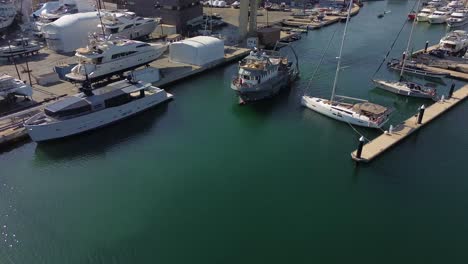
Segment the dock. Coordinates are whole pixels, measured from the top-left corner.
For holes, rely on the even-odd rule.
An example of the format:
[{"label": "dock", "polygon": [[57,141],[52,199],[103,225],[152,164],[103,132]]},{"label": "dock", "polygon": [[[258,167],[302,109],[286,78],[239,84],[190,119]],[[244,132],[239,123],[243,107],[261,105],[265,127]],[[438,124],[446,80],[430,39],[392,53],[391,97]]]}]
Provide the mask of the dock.
[{"label": "dock", "polygon": [[369,162],[399,143],[412,134],[444,113],[468,97],[468,85],[466,85],[455,91],[450,99],[446,99],[443,101],[436,102],[425,109],[421,124],[417,123],[418,119],[418,115],[414,115],[402,123],[396,126],[391,133],[385,133],[369,142],[363,146],[361,156],[359,159],[357,156],[357,150],[353,151],[351,154],[352,159],[359,162]]}]

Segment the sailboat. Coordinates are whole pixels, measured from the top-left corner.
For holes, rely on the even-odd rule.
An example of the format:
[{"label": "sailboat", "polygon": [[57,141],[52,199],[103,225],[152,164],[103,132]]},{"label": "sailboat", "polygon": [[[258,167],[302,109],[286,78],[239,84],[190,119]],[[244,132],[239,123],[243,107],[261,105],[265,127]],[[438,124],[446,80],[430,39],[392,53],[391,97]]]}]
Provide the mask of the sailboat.
[{"label": "sailboat", "polygon": [[[340,48],[336,71],[330,100],[322,98],[307,96],[303,96],[301,102],[307,108],[334,119],[354,125],[372,128],[380,128],[388,121],[391,110],[383,106],[369,102],[365,100],[343,96],[336,95],[335,93],[341,65],[343,47],[345,42],[346,34],[351,12],[353,1],[349,1],[349,6],[345,25]],[[352,103],[345,103],[344,100],[348,100]]]},{"label": "sailboat", "polygon": [[[407,56],[404,56],[401,67],[400,74],[400,81],[389,81],[377,79],[373,79],[374,84],[379,88],[393,93],[398,94],[405,96],[423,98],[432,99],[436,99],[436,91],[434,88],[426,87],[422,85],[412,82],[404,81],[403,76],[407,60]],[[413,21],[406,49],[405,54],[408,54],[416,21]]]}]

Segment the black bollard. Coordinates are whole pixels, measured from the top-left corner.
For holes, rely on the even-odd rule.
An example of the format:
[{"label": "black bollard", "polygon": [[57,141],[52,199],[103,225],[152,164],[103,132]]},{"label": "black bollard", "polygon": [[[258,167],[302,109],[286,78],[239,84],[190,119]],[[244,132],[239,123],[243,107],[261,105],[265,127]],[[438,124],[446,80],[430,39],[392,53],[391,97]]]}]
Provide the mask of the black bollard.
[{"label": "black bollard", "polygon": [[455,85],[455,83],[452,83],[451,87],[448,94],[448,98],[446,99],[450,99],[452,96],[454,91]]},{"label": "black bollard", "polygon": [[425,46],[424,53],[427,53],[428,45],[429,45],[429,41],[426,41]]},{"label": "black bollard", "polygon": [[425,105],[422,105],[419,109],[418,121],[416,122],[419,124],[423,123],[422,122],[423,117],[425,109]]},{"label": "black bollard", "polygon": [[365,140],[363,136],[362,135],[359,139],[359,143],[357,151],[356,158],[359,159],[361,158],[362,151],[364,143]]}]

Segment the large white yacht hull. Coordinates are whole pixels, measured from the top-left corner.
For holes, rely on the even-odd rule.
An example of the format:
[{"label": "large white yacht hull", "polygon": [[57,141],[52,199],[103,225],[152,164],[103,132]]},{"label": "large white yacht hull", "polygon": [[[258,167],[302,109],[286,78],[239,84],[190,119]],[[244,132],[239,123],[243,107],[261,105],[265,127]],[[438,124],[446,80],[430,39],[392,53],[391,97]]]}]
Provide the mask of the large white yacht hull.
[{"label": "large white yacht hull", "polygon": [[[141,98],[120,106],[108,108],[103,110],[69,119],[63,120],[57,122],[40,125],[28,125],[28,120],[25,125],[25,126],[29,135],[34,141],[38,142],[58,139],[78,134],[99,128],[113,123],[129,117],[169,100],[174,96],[162,90],[161,92]],[[32,119],[37,118],[35,115]],[[41,113],[37,115],[43,115]]]},{"label": "large white yacht hull", "polygon": [[136,39],[148,36],[156,29],[157,25],[156,21],[152,22],[154,23],[146,23],[127,29],[122,30],[124,31],[114,34],[110,34],[110,39],[120,38],[127,39]]},{"label": "large white yacht hull", "polygon": [[69,80],[77,82],[83,82],[87,79],[91,81],[96,81],[111,76],[124,73],[123,72],[131,70],[147,64],[159,58],[165,51],[167,47],[162,47],[151,50],[142,52],[136,55],[126,57],[109,62],[101,64],[95,65],[95,69],[88,73],[88,75],[74,72],[75,67],[69,74],[65,75]]},{"label": "large white yacht hull", "polygon": [[[359,126],[371,128],[379,128],[383,126],[388,120],[388,118],[382,122],[378,124],[374,122],[371,122],[367,116],[361,115],[356,113],[350,109],[343,109],[339,107],[335,107],[327,103],[326,104],[324,99],[315,97],[303,96],[301,100],[302,105],[312,110],[321,114],[339,121]],[[338,109],[343,111],[336,110]]]},{"label": "large white yacht hull", "polygon": [[465,25],[468,24],[468,18],[464,19],[461,19],[456,21],[454,20],[447,20],[447,23],[448,27],[460,27]]}]

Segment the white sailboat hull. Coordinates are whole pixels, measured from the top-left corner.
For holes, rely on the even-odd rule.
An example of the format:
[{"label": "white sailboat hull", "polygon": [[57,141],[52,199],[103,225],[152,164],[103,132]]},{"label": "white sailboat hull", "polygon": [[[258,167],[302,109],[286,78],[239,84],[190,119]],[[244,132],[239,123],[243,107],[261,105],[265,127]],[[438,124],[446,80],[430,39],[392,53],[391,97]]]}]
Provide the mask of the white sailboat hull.
[{"label": "white sailboat hull", "polygon": [[379,128],[383,126],[388,120],[388,118],[380,123],[372,122],[367,116],[361,115],[348,108],[344,108],[339,106],[335,106],[328,103],[325,99],[315,97],[303,96],[301,101],[302,105],[312,110],[321,114],[339,121],[359,126],[371,128]]},{"label": "white sailboat hull", "polygon": [[55,122],[38,125],[34,125],[34,120],[40,118],[43,113],[33,116],[30,120],[26,121],[25,126],[29,135],[34,141],[38,142],[63,138],[99,128],[121,120],[141,112],[164,102],[172,98],[172,95],[163,90],[157,93],[128,103],[120,106],[107,108],[93,113]]}]

